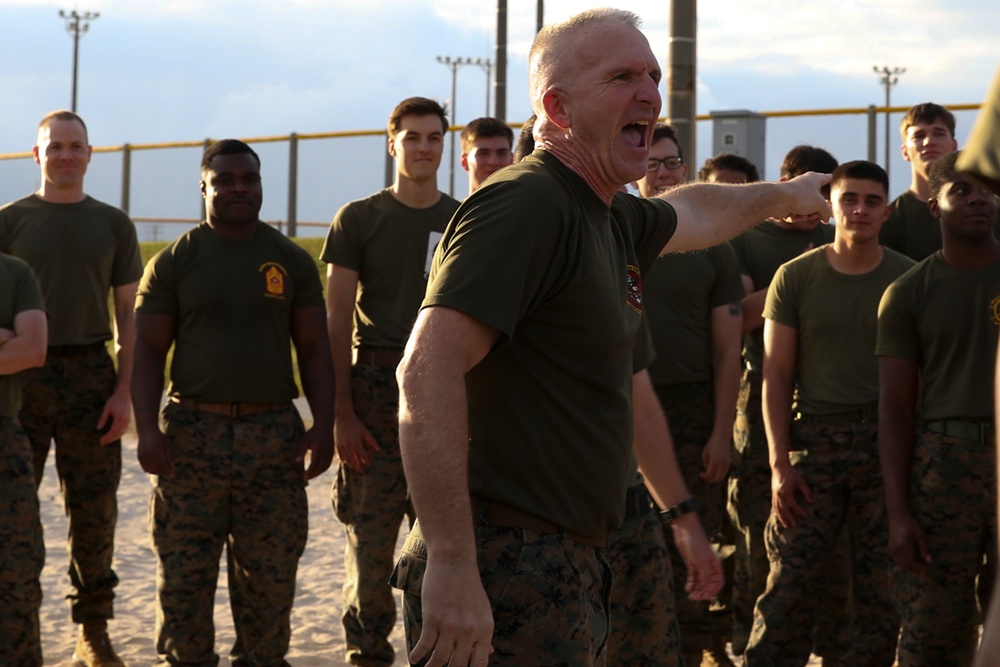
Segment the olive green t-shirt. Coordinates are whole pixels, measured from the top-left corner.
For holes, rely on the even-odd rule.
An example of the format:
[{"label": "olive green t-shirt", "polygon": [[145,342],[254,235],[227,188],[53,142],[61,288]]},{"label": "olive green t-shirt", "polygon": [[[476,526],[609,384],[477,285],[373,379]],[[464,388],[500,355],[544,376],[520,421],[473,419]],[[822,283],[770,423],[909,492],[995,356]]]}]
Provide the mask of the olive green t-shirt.
[{"label": "olive green t-shirt", "polygon": [[[44,310],[44,303],[40,287],[36,278],[28,264],[22,260],[5,254],[0,254],[0,328],[13,329],[15,317],[20,313],[31,310]],[[0,418],[12,419],[17,416],[21,403],[21,386],[18,374],[8,375],[0,374]]]},{"label": "olive green t-shirt", "polygon": [[[648,322],[648,318],[644,315],[641,319],[639,328],[636,334],[633,352],[633,374],[636,374],[649,367],[654,360],[656,355]],[[627,484],[629,488],[643,483],[643,477],[638,469],[638,465],[633,447],[630,457],[628,467],[632,471]]]},{"label": "olive green t-shirt", "polygon": [[734,250],[727,242],[700,252],[668,254],[656,260],[651,271],[644,276],[643,287],[645,309],[657,354],[649,369],[654,386],[658,389],[671,385],[712,381],[713,361],[711,312],[714,308],[728,304],[738,304],[745,294]]},{"label": "olive green t-shirt", "polygon": [[88,345],[112,338],[108,305],[109,289],[136,282],[141,277],[142,267],[134,225],[123,211],[89,197],[78,203],[58,204],[46,202],[34,194],[0,207],[0,251],[19,257],[31,266],[40,283],[49,317],[49,346]]},{"label": "olive green t-shirt", "polygon": [[353,318],[354,323],[353,346],[404,347],[424,295],[433,254],[444,230],[459,204],[455,199],[443,194],[435,205],[425,209],[412,208],[400,202],[387,188],[366,198],[346,204],[336,213],[321,254],[322,261],[357,271],[359,275],[359,286]]},{"label": "olive green t-shirt", "polygon": [[274,403],[290,401],[299,394],[293,378],[290,342],[292,313],[297,309],[324,306],[322,287],[316,267],[309,254],[273,228],[261,223],[254,237],[244,240],[219,237],[204,221],[159,252],[147,265],[140,284],[136,308],[137,314],[170,315],[177,318],[169,395],[211,402],[253,402]]},{"label": "olive green t-shirt", "polygon": [[[942,237],[939,219],[932,215],[926,203],[909,189],[891,203],[892,210],[880,232],[880,244],[893,249],[917,261],[921,261],[942,248]],[[994,227],[996,233],[1000,236],[1000,215]]]},{"label": "olive green t-shirt", "polygon": [[994,365],[1000,321],[1000,261],[973,269],[961,269],[947,263],[939,250],[898,279],[886,290],[879,307],[877,355],[917,361],[921,372],[921,414],[925,419],[968,418],[992,420],[994,413]]},{"label": "olive green t-shirt", "polygon": [[816,415],[832,414],[875,404],[878,400],[878,364],[875,356],[878,304],[886,287],[913,265],[913,260],[886,248],[882,261],[873,271],[857,275],[840,273],[830,266],[826,252],[827,246],[820,246],[781,266],[776,273],[767,294],[764,310],[764,317],[795,329],[797,338],[796,373],[799,412]]},{"label": "olive green t-shirt", "polygon": [[[818,224],[812,230],[804,231],[779,223],[767,221],[744,232],[729,242],[736,253],[740,273],[751,278],[755,291],[768,288],[779,266],[800,255],[810,246],[814,248],[832,241],[834,236],[834,225]],[[763,363],[763,327],[744,335],[743,356],[750,368],[759,372]]]},{"label": "olive green t-shirt", "polygon": [[499,332],[497,346],[466,376],[470,428],[469,490],[528,511],[570,530],[589,535],[601,535],[622,522],[632,436],[631,392],[634,341],[642,309],[641,277],[677,227],[674,211],[664,200],[642,200],[620,192],[609,209],[579,175],[545,150],[537,150],[521,162],[502,170],[464,201],[444,234],[435,258],[423,307],[442,306],[458,310]]}]

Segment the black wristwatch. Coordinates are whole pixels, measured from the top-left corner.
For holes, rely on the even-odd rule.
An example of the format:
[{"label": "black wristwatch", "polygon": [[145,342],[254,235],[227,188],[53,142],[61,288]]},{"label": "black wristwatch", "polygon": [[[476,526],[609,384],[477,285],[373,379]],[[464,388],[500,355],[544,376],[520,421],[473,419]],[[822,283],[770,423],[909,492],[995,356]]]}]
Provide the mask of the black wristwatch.
[{"label": "black wristwatch", "polygon": [[683,516],[692,512],[696,512],[702,510],[702,505],[697,498],[692,496],[681,502],[665,510],[661,510],[662,519],[668,523],[670,523]]}]

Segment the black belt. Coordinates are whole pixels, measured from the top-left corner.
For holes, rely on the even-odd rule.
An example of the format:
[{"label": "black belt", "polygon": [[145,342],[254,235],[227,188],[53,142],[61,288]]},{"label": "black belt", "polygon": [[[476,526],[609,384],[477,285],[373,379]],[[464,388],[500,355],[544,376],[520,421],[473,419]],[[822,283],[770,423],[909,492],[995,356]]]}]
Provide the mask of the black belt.
[{"label": "black belt", "polygon": [[106,346],[104,341],[83,345],[68,345],[48,346],[47,351],[47,357],[73,357],[84,356],[98,350],[103,350]]},{"label": "black belt", "polygon": [[995,429],[993,423],[988,421],[976,421],[957,419],[944,419],[940,420],[929,420],[924,423],[924,428],[929,431],[959,439],[986,444],[992,443],[995,438]]},{"label": "black belt", "polygon": [[364,365],[375,366],[389,366],[394,367],[398,366],[402,359],[403,351],[401,348],[370,346],[360,346],[354,350],[355,358],[355,363]]},{"label": "black belt", "polygon": [[587,535],[563,529],[556,524],[534,514],[499,501],[485,498],[476,494],[470,494],[473,514],[489,525],[500,527],[516,528],[526,530],[563,535],[568,538],[589,546],[606,548],[608,543],[608,533],[599,536]]},{"label": "black belt", "polygon": [[641,517],[653,511],[649,494],[644,484],[640,484],[628,488],[625,497],[625,520]]},{"label": "black belt", "polygon": [[800,413],[796,416],[798,420],[807,422],[844,423],[854,422],[855,423],[877,423],[878,419],[878,410],[877,406],[871,406],[833,413],[825,414],[804,414]]}]

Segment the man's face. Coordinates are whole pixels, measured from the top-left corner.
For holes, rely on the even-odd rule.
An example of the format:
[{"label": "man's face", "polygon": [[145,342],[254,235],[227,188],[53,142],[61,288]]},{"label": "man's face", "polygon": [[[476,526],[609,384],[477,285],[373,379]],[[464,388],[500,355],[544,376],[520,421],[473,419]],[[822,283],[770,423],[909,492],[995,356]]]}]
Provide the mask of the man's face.
[{"label": "man's face", "polygon": [[91,148],[88,144],[86,133],[82,125],[76,120],[53,119],[38,130],[37,143],[33,148],[34,159],[40,166],[43,179],[47,184],[61,189],[81,187],[91,156]]},{"label": "man's face", "polygon": [[442,157],[444,138],[441,118],[436,115],[405,115],[400,120],[400,128],[393,139],[389,140],[389,152],[396,160],[397,175],[413,180],[422,181],[435,178]]},{"label": "man's face", "polygon": [[884,186],[880,183],[872,180],[855,178],[846,178],[834,185],[831,192],[831,204],[837,227],[836,234],[848,238],[855,243],[878,242],[878,234],[890,211]]},{"label": "man's face", "polygon": [[680,161],[679,151],[675,142],[668,138],[661,138],[652,145],[649,151],[646,174],[636,184],[642,197],[654,197],[677,185],[687,181],[688,169],[687,165]]},{"label": "man's face", "polygon": [[231,224],[244,224],[258,221],[262,200],[262,186],[259,166],[254,156],[248,153],[215,156],[202,175],[201,190],[206,203],[206,211],[208,219]]},{"label": "man's face", "polygon": [[902,155],[924,179],[928,178],[931,166],[939,157],[953,151],[957,150],[957,144],[950,131],[943,121],[939,119],[929,123],[917,122],[906,129],[904,141],[902,147]]},{"label": "man's face", "polygon": [[952,171],[936,198],[931,198],[928,202],[931,213],[940,219],[945,229],[957,238],[972,242],[985,240],[992,235],[997,213],[997,199],[990,191],[962,172]]},{"label": "man's face", "polygon": [[660,69],[645,37],[637,29],[624,24],[601,22],[582,31],[565,57],[560,67],[569,73],[558,97],[563,114],[559,123],[569,130],[563,150],[572,157],[574,166],[600,194],[612,194],[625,184],[638,180],[646,174],[652,133],[661,107],[658,85],[661,77]]},{"label": "man's face", "polygon": [[461,166],[470,173],[470,193],[478,188],[487,177],[501,168],[510,165],[512,161],[512,155],[510,143],[505,137],[482,137],[474,139],[468,153],[463,153],[461,157]]}]

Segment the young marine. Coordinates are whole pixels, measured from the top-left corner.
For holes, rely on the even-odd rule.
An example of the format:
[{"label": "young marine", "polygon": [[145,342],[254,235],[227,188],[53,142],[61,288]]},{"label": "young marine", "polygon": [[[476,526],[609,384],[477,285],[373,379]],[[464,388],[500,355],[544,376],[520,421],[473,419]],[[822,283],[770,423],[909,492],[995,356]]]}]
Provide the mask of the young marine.
[{"label": "young marine", "polygon": [[[203,152],[200,183],[207,219],[159,252],[145,267],[136,307],[136,362],[133,389],[138,435],[137,455],[143,470],[154,476],[148,522],[157,566],[155,648],[162,665],[217,665],[213,627],[214,602],[221,552],[226,548],[230,601],[236,636],[230,655],[233,664],[284,665],[291,635],[290,616],[295,594],[297,566],[309,533],[305,483],[328,469],[332,459],[334,383],[320,278],[308,253],[258,218],[263,196],[259,156],[245,143],[230,138],[212,143]],[[292,347],[314,424],[307,431],[293,402],[298,395],[292,364]],[[168,402],[159,421],[166,358],[173,345]]]},{"label": "young marine", "polygon": [[461,133],[461,166],[469,173],[469,195],[473,192],[492,174],[501,168],[510,165],[513,159],[513,131],[507,124],[498,119],[490,117],[482,117],[469,122]]},{"label": "young marine", "polygon": [[881,387],[879,442],[888,508],[890,553],[898,567],[893,587],[902,611],[902,632],[899,644],[899,666],[970,665],[977,641],[977,578],[990,582],[995,575],[997,536],[993,364],[1000,324],[1000,246],[992,228],[998,210],[995,196],[968,174],[956,169],[957,152],[938,158],[930,172],[928,207],[941,226],[943,246],[891,285],[880,303],[877,349]]},{"label": "young marine", "polygon": [[339,461],[333,489],[333,508],[346,533],[343,627],[347,662],[368,667],[388,666],[394,662],[394,651],[388,640],[396,621],[396,606],[388,583],[401,521],[414,519],[398,443],[398,389],[394,374],[424,293],[434,250],[459,202],[438,190],[437,177],[448,123],[444,109],[434,100],[414,96],[398,103],[389,116],[387,150],[395,160],[395,183],[369,197],[343,205],[334,218],[320,257],[327,265],[327,311],[329,336],[337,381],[334,434]]},{"label": "young marine", "polygon": [[[772,473],[772,512],[766,527],[766,545],[771,566],[766,589],[757,602],[745,661],[752,667],[802,667],[809,659],[817,599],[814,588],[824,575],[827,554],[832,552],[845,525],[850,536],[854,598],[851,648],[840,660],[861,667],[890,667],[894,660],[898,623],[888,594],[887,527],[877,444],[878,367],[874,357],[878,304],[886,287],[914,264],[909,258],[878,245],[878,233],[888,214],[888,177],[879,165],[860,160],[840,165],[833,173],[831,199],[836,225],[834,242],[807,252],[779,268],[769,288],[765,305],[763,404]],[[797,415],[791,419],[794,395]]]}]

